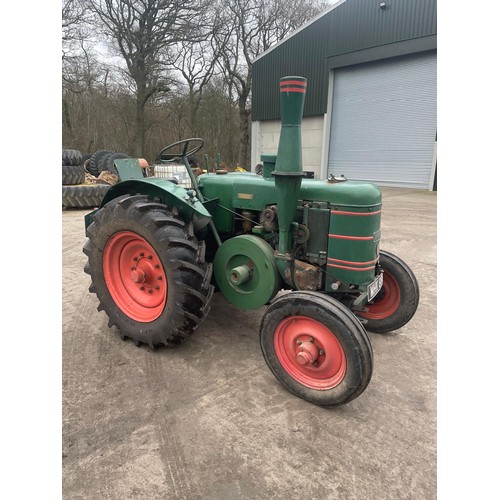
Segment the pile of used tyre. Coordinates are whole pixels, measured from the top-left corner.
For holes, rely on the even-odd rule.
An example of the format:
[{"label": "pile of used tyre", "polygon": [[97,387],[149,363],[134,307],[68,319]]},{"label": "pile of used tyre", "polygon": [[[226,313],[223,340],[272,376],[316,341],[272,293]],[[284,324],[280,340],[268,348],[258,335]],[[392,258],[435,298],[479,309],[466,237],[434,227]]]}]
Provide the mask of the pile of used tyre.
[{"label": "pile of used tyre", "polygon": [[114,164],[114,159],[126,158],[130,156],[109,150],[100,150],[83,157],[80,151],[73,149],[62,149],[62,208],[93,208],[99,206],[109,188],[120,180]]}]

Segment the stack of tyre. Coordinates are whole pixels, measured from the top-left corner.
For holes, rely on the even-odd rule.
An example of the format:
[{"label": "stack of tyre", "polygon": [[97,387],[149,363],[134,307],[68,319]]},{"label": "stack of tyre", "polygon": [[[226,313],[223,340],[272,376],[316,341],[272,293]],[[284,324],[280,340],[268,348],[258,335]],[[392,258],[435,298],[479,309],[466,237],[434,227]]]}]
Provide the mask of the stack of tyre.
[{"label": "stack of tyre", "polygon": [[116,168],[113,166],[114,159],[121,158],[126,158],[129,156],[109,150],[101,150],[85,157],[83,157],[80,151],[73,149],[62,149],[62,204],[63,208],[91,208],[98,207],[101,203],[106,193],[111,186],[108,184],[96,183],[96,180],[104,170],[117,174]]}]

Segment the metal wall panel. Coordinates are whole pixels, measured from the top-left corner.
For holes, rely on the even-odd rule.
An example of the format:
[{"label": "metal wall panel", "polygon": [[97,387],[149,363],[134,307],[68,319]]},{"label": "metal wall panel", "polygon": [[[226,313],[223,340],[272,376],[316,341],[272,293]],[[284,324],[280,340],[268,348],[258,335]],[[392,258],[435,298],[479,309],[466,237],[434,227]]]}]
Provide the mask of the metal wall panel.
[{"label": "metal wall panel", "polygon": [[386,0],[388,8],[382,11],[379,0],[347,0],[302,29],[298,30],[288,38],[256,59],[252,66],[252,120],[279,119],[279,101],[278,82],[281,77],[291,75],[299,75],[308,78],[308,91],[304,106],[304,116],[322,115],[327,111],[328,77],[327,58],[403,41],[414,40],[437,33],[437,15],[436,0]]},{"label": "metal wall panel", "polygon": [[345,175],[348,179],[369,181],[384,186],[395,186],[425,189],[430,188],[436,131],[436,51],[337,69],[334,73],[332,119],[328,163],[328,174]]}]

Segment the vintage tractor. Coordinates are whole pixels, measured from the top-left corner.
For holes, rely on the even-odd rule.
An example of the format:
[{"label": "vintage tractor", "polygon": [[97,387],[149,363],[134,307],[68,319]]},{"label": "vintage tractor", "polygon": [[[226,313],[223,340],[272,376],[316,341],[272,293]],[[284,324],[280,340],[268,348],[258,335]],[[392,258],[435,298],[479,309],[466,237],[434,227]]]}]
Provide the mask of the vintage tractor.
[{"label": "vintage tractor", "polygon": [[99,208],[87,215],[85,220],[87,240],[83,250],[89,258],[85,270],[91,277],[90,291],[97,294],[99,306],[109,316],[109,326],[117,326],[121,337],[151,346],[174,345],[191,335],[207,315],[213,291],[218,291],[237,308],[255,309],[267,306],[260,324],[260,343],[263,355],[273,374],[292,393],[316,405],[329,406],[345,404],[361,394],[371,380],[373,365],[372,348],[365,329],[380,334],[398,329],[411,319],[418,307],[419,293],[417,281],[408,266],[396,256],[379,249],[382,199],[380,189],[371,183],[349,181],[342,176],[319,179],[304,178],[301,144],[301,124],[307,79],[293,75],[280,80],[281,132],[277,155],[262,155],[262,175],[254,173],[209,173],[195,177],[187,159],[203,146],[202,139],[189,139],[167,146],[158,154],[159,163],[183,162],[191,178],[192,188],[182,187],[169,178],[147,177],[139,159],[119,159],[114,162],[122,181],[109,189]]}]

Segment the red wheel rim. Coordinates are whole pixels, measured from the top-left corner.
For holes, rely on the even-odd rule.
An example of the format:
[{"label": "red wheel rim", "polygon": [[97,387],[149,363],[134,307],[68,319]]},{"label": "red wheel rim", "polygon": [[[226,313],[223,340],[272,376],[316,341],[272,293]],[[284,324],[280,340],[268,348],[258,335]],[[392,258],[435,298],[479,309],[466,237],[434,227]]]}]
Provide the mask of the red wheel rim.
[{"label": "red wheel rim", "polygon": [[306,316],[290,316],[281,321],[274,332],[274,348],[280,364],[291,377],[301,384],[309,388],[319,390],[326,390],[336,387],[343,379],[346,373],[347,365],[344,350],[333,332],[323,324]]},{"label": "red wheel rim", "polygon": [[146,240],[134,232],[128,231],[115,233],[108,241],[103,251],[103,269],[106,285],[113,299],[122,312],[134,320],[140,322],[151,322],[158,318],[164,310],[167,298],[167,281],[164,269],[158,254]]},{"label": "red wheel rim", "polygon": [[399,285],[393,276],[385,270],[383,277],[384,280],[382,288],[373,301],[373,302],[365,306],[368,310],[358,313],[363,317],[367,319],[381,320],[389,317],[396,312],[401,302],[401,294]]}]

